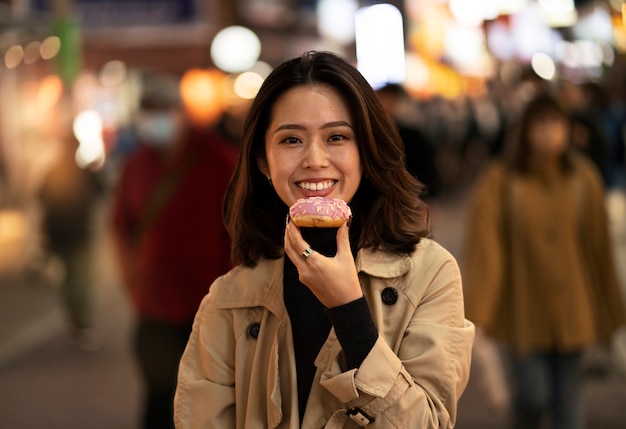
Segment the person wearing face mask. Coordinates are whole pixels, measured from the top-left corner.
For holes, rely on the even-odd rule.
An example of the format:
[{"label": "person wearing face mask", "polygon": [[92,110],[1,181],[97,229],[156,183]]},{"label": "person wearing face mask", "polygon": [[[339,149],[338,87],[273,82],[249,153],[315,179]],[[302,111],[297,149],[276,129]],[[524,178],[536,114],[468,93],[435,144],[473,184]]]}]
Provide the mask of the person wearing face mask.
[{"label": "person wearing face mask", "polygon": [[166,149],[170,146],[175,144],[181,127],[181,119],[179,113],[174,109],[169,109],[164,111],[154,110],[145,110],[140,113],[136,126],[136,131],[138,139],[145,144],[158,149]]},{"label": "person wearing face mask", "polygon": [[179,94],[178,77],[156,74],[146,79],[135,124],[138,148],[123,161],[114,196],[112,211],[112,227],[120,275],[133,305],[136,322],[133,335],[134,350],[144,387],[142,427],[146,429],[171,429],[173,425],[172,406],[178,362],[187,341],[197,307],[214,279],[230,269],[230,241],[221,219],[220,204],[236,162],[237,148],[213,129],[200,129],[189,121]]},{"label": "person wearing face mask", "polygon": [[464,281],[467,317],[477,325],[477,336],[485,335],[503,346],[512,370],[512,429],[527,429],[549,427],[556,429],[581,429],[586,427],[583,397],[583,356],[595,344],[609,344],[615,331],[626,323],[626,318],[608,229],[602,178],[594,164],[587,157],[572,149],[568,114],[554,97],[543,92],[527,104],[516,127],[509,153],[502,159],[495,160],[485,169],[475,185],[470,201],[461,267]]}]

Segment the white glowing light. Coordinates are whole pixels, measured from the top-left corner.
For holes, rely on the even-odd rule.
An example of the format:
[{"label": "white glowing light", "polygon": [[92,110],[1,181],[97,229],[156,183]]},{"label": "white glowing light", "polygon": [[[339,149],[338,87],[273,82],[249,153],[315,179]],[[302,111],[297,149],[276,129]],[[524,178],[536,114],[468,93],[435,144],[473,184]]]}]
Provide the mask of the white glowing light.
[{"label": "white glowing light", "polygon": [[556,66],[554,62],[550,56],[544,53],[537,53],[532,56],[531,65],[535,73],[540,77],[546,80],[552,80],[556,73]]},{"label": "white glowing light", "polygon": [[245,71],[253,65],[259,58],[261,51],[261,42],[257,35],[251,30],[242,26],[231,26],[225,28],[218,32],[211,43],[210,54],[215,66],[228,73],[237,73]]},{"label": "white glowing light", "polygon": [[606,8],[596,5],[592,10],[580,18],[573,28],[573,33],[576,38],[586,40],[600,41],[608,43],[613,43],[613,30],[610,13]]},{"label": "white glowing light", "polygon": [[448,27],[446,33],[445,47],[447,56],[451,59],[458,69],[462,72],[477,75],[483,74],[480,60],[485,49],[485,45],[484,34],[481,28],[461,25],[451,23]]},{"label": "white glowing light", "polygon": [[530,4],[523,11],[515,15],[511,16],[510,21],[512,39],[516,49],[517,56],[523,60],[529,61],[536,52],[544,52],[549,54],[553,53],[558,43],[562,38],[556,31],[548,26],[542,17],[539,7],[535,4]]},{"label": "white glowing light", "polygon": [[538,4],[542,11],[545,21],[552,27],[568,27],[573,25],[577,22],[578,16],[573,0],[538,0]]},{"label": "white glowing light", "polygon": [[502,60],[508,60],[514,57],[515,51],[515,45],[510,31],[506,25],[497,21],[488,26],[486,31],[487,35],[487,45],[490,52],[492,52],[495,57]]},{"label": "white glowing light", "polygon": [[449,5],[450,11],[455,19],[462,24],[472,26],[480,26],[484,20],[493,19],[497,17],[499,13],[499,9],[498,0],[476,0],[472,1],[462,0],[449,0]]},{"label": "white glowing light", "polygon": [[355,16],[356,49],[358,68],[375,90],[387,83],[402,83],[405,78],[405,60],[403,26],[401,13],[395,6],[388,4],[379,4],[359,9]]},{"label": "white glowing light", "polygon": [[355,38],[354,16],[358,8],[357,0],[320,0],[317,7],[318,27],[319,35],[344,44],[351,43]]},{"label": "white glowing light", "polygon": [[558,48],[558,59],[567,67],[573,69],[588,69],[601,68],[603,63],[612,60],[607,55],[603,46],[592,41],[579,40],[572,42],[563,41]]},{"label": "white glowing light", "polygon": [[75,119],[73,125],[74,134],[80,143],[75,156],[77,164],[82,168],[89,166],[101,166],[104,162],[105,156],[104,143],[102,137],[102,119],[96,111],[90,110],[79,113]]},{"label": "white glowing light", "polygon": [[502,15],[510,15],[518,13],[524,9],[527,6],[528,0],[498,0],[499,14]]},{"label": "white glowing light", "polygon": [[244,72],[238,76],[235,80],[233,89],[236,95],[244,99],[251,99],[255,97],[262,84],[264,80],[262,76],[254,72]]}]

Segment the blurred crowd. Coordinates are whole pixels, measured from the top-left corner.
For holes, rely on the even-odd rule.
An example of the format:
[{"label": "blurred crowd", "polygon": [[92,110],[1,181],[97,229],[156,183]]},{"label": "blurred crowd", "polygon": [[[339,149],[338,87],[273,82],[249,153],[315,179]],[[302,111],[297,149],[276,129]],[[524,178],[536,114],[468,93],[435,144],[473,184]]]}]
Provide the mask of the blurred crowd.
[{"label": "blurred crowd", "polygon": [[[226,113],[216,122],[202,127],[192,123],[186,115],[177,93],[178,83],[172,75],[155,79],[147,78],[137,113],[131,125],[118,133],[113,151],[106,165],[88,174],[54,178],[52,168],[38,180],[41,200],[29,205],[34,212],[32,224],[41,220],[39,234],[35,234],[26,269],[30,275],[50,277],[50,258],[62,263],[63,300],[71,331],[86,349],[96,347],[94,338],[90,337],[92,298],[89,280],[84,272],[87,242],[94,204],[100,204],[114,237],[120,275],[136,313],[134,350],[145,384],[145,427],[157,428],[155,422],[167,420],[167,407],[174,390],[176,366],[188,335],[195,310],[212,279],[229,269],[229,244],[221,220],[221,201],[226,184],[235,165],[244,110]],[[516,127],[527,104],[539,94],[550,94],[566,108],[572,146],[591,160],[601,178],[605,194],[626,194],[626,70],[618,61],[601,82],[545,81],[529,71],[519,68],[513,76],[501,74],[478,92],[451,99],[435,96],[424,99],[415,98],[399,85],[390,85],[379,90],[381,100],[398,125],[406,145],[407,168],[427,185],[424,199],[432,201],[460,198],[470,190],[488,162],[505,155],[513,144]],[[75,167],[71,159],[76,141],[66,132],[58,158]],[[64,223],[53,220],[55,204],[69,199],[74,196],[73,211],[63,212]],[[67,237],[75,232],[77,237],[73,246],[58,245],[57,235]],[[0,169],[0,192],[8,188]],[[626,217],[622,217],[617,229],[626,232]],[[93,185],[76,188],[79,180]],[[160,352],[165,349],[173,351],[169,356]]]},{"label": "blurred crowd", "polygon": [[558,98],[571,116],[572,144],[592,159],[602,175],[607,190],[622,189],[626,186],[625,126],[626,120],[626,94],[624,78],[618,75],[625,66],[616,64],[615,69],[611,70],[604,82],[546,81],[529,72],[519,71],[517,77],[511,82],[501,79],[494,79],[480,94],[472,96],[468,95],[452,99],[437,97],[421,100],[416,100],[405,94],[395,105],[393,113],[399,123],[406,128],[418,131],[421,136],[413,137],[427,147],[434,161],[433,171],[424,171],[424,167],[416,165],[408,168],[416,168],[429,177],[424,177],[423,181],[430,182],[434,194],[442,197],[467,188],[486,161],[504,152],[512,135],[511,130],[519,120],[524,105],[539,93],[548,92]]}]

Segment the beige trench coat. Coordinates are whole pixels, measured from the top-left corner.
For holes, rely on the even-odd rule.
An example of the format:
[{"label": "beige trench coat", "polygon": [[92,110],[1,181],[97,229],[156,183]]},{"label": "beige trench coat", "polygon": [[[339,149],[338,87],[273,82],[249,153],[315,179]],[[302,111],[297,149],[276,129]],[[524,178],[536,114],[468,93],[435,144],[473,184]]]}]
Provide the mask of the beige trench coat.
[{"label": "beige trench coat", "polygon": [[[434,241],[423,239],[414,255],[404,257],[382,252],[360,251],[355,260],[362,287],[380,334],[377,342],[358,370],[342,371],[342,351],[333,329],[316,359],[317,371],[302,424],[298,421],[296,371],[290,322],[283,300],[283,260],[262,261],[254,269],[238,267],[216,281],[198,311],[191,336],[181,362],[175,404],[175,420],[177,429],[276,428],[354,428],[360,426],[346,414],[346,410],[356,406],[375,419],[368,428],[453,428],[456,419],[457,403],[468,382],[474,326],[464,318],[462,287],[457,263],[451,255]],[[397,303],[389,305],[382,302],[381,294],[385,288],[393,288],[398,294]],[[250,333],[254,326],[259,327],[257,339]]]},{"label": "beige trench coat", "polygon": [[626,321],[608,229],[603,188],[599,174],[586,158],[575,156],[572,173],[549,177],[536,174],[514,174],[505,169],[503,164],[495,162],[488,166],[476,184],[469,209],[462,268],[465,291],[467,317],[492,337],[512,346],[521,355],[535,350],[547,351],[553,348],[566,352],[580,350],[599,341],[608,341],[612,332]]}]

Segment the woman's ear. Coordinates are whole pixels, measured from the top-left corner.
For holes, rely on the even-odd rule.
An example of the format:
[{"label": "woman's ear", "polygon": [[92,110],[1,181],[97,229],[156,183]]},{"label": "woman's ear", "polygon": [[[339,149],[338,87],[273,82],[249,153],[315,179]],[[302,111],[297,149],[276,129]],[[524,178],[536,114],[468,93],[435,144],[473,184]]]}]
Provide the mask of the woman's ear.
[{"label": "woman's ear", "polygon": [[262,174],[269,178],[270,177],[269,173],[269,169],[266,161],[264,158],[258,157],[257,160],[257,165]]}]

